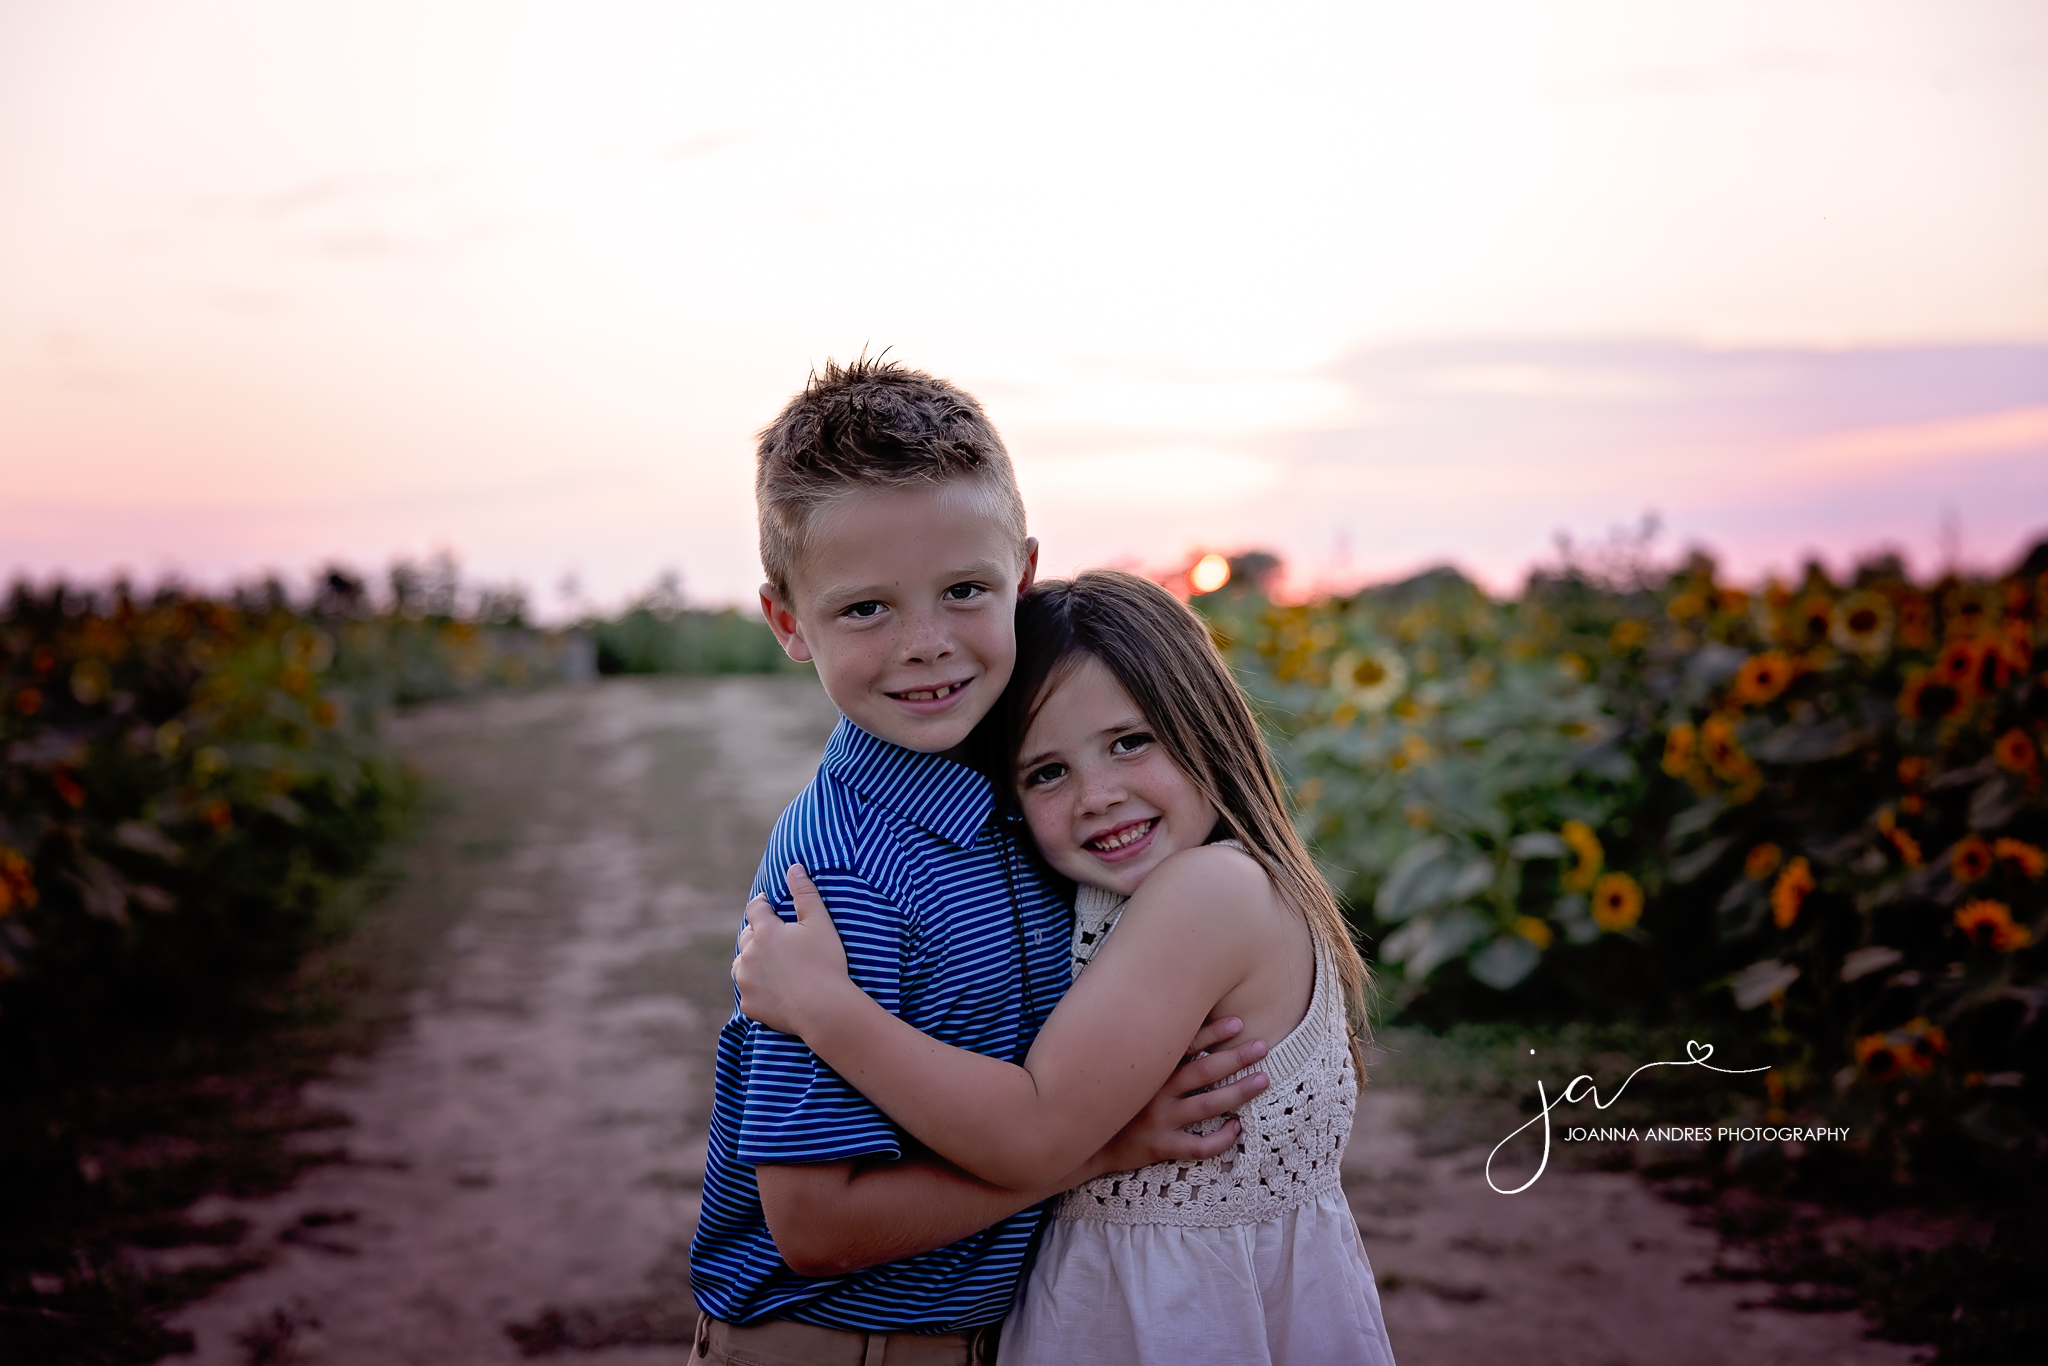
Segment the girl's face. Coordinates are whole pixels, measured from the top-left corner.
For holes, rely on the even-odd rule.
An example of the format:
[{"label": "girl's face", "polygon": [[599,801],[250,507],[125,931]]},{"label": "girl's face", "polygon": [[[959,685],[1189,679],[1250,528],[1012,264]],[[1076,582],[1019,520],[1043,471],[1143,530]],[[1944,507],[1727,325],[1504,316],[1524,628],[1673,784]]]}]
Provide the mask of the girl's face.
[{"label": "girl's face", "polygon": [[1099,659],[1085,655],[1040,705],[1021,746],[1017,771],[1022,808],[1034,837],[1048,863],[1078,882],[1129,896],[1170,854],[1206,843],[1220,815],[1154,736],[1138,707]]}]

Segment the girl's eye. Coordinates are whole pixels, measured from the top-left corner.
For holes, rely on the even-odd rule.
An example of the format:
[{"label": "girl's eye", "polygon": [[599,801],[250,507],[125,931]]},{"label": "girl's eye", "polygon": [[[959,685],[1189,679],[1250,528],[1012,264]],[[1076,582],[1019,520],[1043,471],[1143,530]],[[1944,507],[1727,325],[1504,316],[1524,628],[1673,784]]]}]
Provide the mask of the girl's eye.
[{"label": "girl's eye", "polygon": [[883,610],[883,604],[874,600],[868,600],[848,606],[841,612],[842,616],[858,619],[869,619],[879,614]]},{"label": "girl's eye", "polygon": [[1154,737],[1147,733],[1133,732],[1117,737],[1110,745],[1110,753],[1119,755],[1134,753],[1148,744],[1152,743]]},{"label": "girl's eye", "polygon": [[941,594],[944,601],[968,601],[987,591],[981,584],[970,582],[962,582],[950,586]]},{"label": "girl's eye", "polygon": [[1025,776],[1022,784],[1027,788],[1042,786],[1064,776],[1067,770],[1065,764],[1049,763],[1038,767]]}]

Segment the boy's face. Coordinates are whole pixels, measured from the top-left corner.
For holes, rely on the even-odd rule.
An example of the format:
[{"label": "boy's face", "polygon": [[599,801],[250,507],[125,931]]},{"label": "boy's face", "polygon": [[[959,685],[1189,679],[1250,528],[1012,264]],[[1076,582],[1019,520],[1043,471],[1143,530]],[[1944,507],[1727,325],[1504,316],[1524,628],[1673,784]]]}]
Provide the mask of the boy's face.
[{"label": "boy's face", "polygon": [[824,687],[844,715],[877,737],[920,752],[940,753],[959,745],[1000,697],[1015,664],[1014,608],[1035,573],[1037,542],[1028,540],[1022,554],[986,491],[967,481],[925,487],[852,491],[819,511],[785,603],[763,585],[762,610],[790,658],[814,662]]}]

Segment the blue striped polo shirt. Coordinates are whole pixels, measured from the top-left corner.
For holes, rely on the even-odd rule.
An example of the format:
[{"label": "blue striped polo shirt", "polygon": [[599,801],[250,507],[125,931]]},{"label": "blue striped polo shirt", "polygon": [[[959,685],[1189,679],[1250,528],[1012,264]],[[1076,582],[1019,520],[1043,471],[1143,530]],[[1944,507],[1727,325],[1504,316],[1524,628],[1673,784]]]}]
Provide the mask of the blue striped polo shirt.
[{"label": "blue striped polo shirt", "polygon": [[[877,739],[842,718],[813,782],[778,819],[753,887],[792,917],[783,871],[802,863],[819,886],[846,948],[851,978],[887,1009],[941,1042],[1019,1062],[1069,982],[1070,905],[1014,837],[1000,829],[988,779],[970,768]],[[846,1276],[802,1278],[786,1267],[765,1227],[754,1166],[900,1158],[915,1142],[795,1038],[761,1027],[735,1011],[720,1033],[702,1210],[692,1250],[692,1287],[701,1309],[732,1323],[785,1319],[856,1331],[958,1331],[999,1321],[1007,1311],[1041,1219],[1041,1209],[1029,1209],[949,1246]]]}]

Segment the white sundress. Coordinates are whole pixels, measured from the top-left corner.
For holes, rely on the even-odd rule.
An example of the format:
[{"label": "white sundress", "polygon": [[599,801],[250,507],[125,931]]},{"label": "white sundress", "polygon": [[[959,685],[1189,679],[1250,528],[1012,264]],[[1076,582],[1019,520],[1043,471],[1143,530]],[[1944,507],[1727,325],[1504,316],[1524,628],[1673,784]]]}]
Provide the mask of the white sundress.
[{"label": "white sundress", "polygon": [[[1265,1057],[1269,1088],[1237,1113],[1242,1129],[1234,1149],[1203,1162],[1162,1164],[1094,1180],[1063,1196],[1001,1334],[1001,1366],[1257,1366],[1394,1366],[1374,1277],[1340,1184],[1340,1168],[1357,1100],[1342,996],[1330,956],[1318,945],[1311,1003],[1300,1024]],[[1112,929],[1126,899],[1083,886],[1076,903],[1075,972],[1080,973]]]}]

